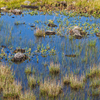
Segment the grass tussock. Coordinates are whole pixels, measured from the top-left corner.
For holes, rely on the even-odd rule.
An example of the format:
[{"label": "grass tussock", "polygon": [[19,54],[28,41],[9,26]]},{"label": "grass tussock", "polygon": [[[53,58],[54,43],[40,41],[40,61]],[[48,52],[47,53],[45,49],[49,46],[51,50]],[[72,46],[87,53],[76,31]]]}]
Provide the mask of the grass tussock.
[{"label": "grass tussock", "polygon": [[12,71],[10,70],[11,69],[6,66],[1,65],[0,68],[0,87],[3,91],[3,98],[18,98],[21,91],[21,84],[20,83],[16,83],[14,80],[14,76],[12,75]]},{"label": "grass tussock", "polygon": [[20,98],[20,100],[36,100],[36,98],[34,94],[33,95],[32,91],[26,91],[23,93],[21,93]]},{"label": "grass tussock", "polygon": [[56,83],[56,81],[44,81],[44,83],[40,83],[40,93],[43,95],[48,95],[50,97],[54,97],[58,96],[61,91],[62,87],[61,89],[61,84],[60,83]]},{"label": "grass tussock", "polygon": [[100,94],[100,87],[99,87],[95,89],[92,89],[92,95],[95,96],[99,96]]},{"label": "grass tussock", "polygon": [[86,73],[86,77],[89,78],[91,78],[96,77],[100,75],[100,68],[95,66],[91,67],[93,68],[90,68],[89,72]]},{"label": "grass tussock", "polygon": [[25,74],[29,74],[28,75],[32,73],[31,68],[32,67],[26,67],[25,70]]},{"label": "grass tussock", "polygon": [[22,88],[21,83],[12,82],[14,83],[10,84],[7,84],[3,89],[3,98],[11,98],[16,99],[14,98],[19,98],[20,92],[21,94],[21,90]]},{"label": "grass tussock", "polygon": [[67,74],[65,78],[64,76],[63,83],[66,84],[70,84],[70,87],[76,90],[84,87],[84,81],[85,79],[82,75],[80,78],[77,76],[72,74],[68,76]]},{"label": "grass tussock", "polygon": [[94,89],[98,87],[100,87],[100,79],[98,77],[97,79],[93,79],[90,84],[90,87],[94,88]]},{"label": "grass tussock", "polygon": [[51,61],[49,68],[50,73],[54,74],[58,74],[60,71],[60,64],[55,64],[52,62]]},{"label": "grass tussock", "polygon": [[28,84],[31,88],[32,87],[36,86],[36,78],[35,80],[34,76],[29,76],[28,79]]},{"label": "grass tussock", "polygon": [[34,35],[37,37],[45,37],[45,31],[43,30],[38,29],[40,28],[36,28],[36,31]]},{"label": "grass tussock", "polygon": [[[35,96],[31,93],[28,93],[22,94],[22,90],[21,92],[22,88],[21,83],[20,82],[16,82],[14,79],[14,77],[12,71],[11,69],[10,71],[10,68],[6,66],[0,65],[0,88],[3,92],[3,98],[9,100],[14,100],[18,99],[23,100],[35,100]],[[34,98],[32,99],[23,99],[23,97],[28,98]]]}]

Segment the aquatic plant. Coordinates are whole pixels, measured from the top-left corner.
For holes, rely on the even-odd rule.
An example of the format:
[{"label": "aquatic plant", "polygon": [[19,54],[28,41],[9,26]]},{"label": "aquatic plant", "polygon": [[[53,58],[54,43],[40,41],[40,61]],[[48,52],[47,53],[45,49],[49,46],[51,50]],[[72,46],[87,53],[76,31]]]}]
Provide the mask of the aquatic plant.
[{"label": "aquatic plant", "polygon": [[20,100],[36,100],[36,96],[32,93],[34,91],[26,91],[23,93],[21,93],[20,98]]},{"label": "aquatic plant", "polygon": [[24,92],[24,95],[21,90],[22,90],[22,87],[20,82],[14,80],[14,77],[12,72],[9,67],[1,65],[0,66],[0,89],[3,90],[3,98],[8,100],[9,99],[14,100],[18,99],[23,100],[27,99],[30,100],[35,100],[36,99],[35,95],[31,92]]},{"label": "aquatic plant", "polygon": [[34,76],[29,76],[28,79],[28,84],[31,88],[32,87],[36,86],[36,78],[35,80]]},{"label": "aquatic plant", "polygon": [[3,91],[3,98],[18,98],[21,92],[22,87],[20,82],[15,82],[14,79],[14,75],[13,77],[12,72],[9,67],[1,65],[0,66],[0,87]]},{"label": "aquatic plant", "polygon": [[96,78],[98,79],[93,79],[92,82],[91,81],[89,86],[93,88],[96,88],[100,86],[100,79]]},{"label": "aquatic plant", "polygon": [[96,77],[100,75],[100,68],[99,68],[94,65],[92,68],[90,66],[89,72],[86,73],[86,77],[89,78],[91,78]]},{"label": "aquatic plant", "polygon": [[55,64],[52,62],[51,61],[49,68],[50,73],[55,74],[59,73],[60,71],[60,64]]},{"label": "aquatic plant", "polygon": [[78,76],[72,74],[72,73],[68,76],[67,74],[64,78],[63,81],[64,84],[70,84],[70,86],[72,89],[76,89],[76,90],[84,87],[84,81],[85,79],[82,75],[79,79]]},{"label": "aquatic plant", "polygon": [[3,98],[13,98],[14,99],[19,98],[19,96],[21,92],[22,87],[20,83],[13,82],[13,83],[6,84],[6,85],[3,89]]},{"label": "aquatic plant", "polygon": [[70,78],[67,74],[63,79],[63,83],[66,84],[70,84]]},{"label": "aquatic plant", "polygon": [[88,44],[88,46],[93,47],[97,46],[96,45],[96,40],[90,40]]},{"label": "aquatic plant", "polygon": [[84,87],[84,83],[82,79],[80,77],[80,79],[75,75],[76,76],[72,75],[70,77],[70,84],[71,88],[75,89],[79,89]]},{"label": "aquatic plant", "polygon": [[33,34],[37,37],[45,37],[45,31],[43,30],[38,29],[40,28],[36,28],[36,32]]},{"label": "aquatic plant", "polygon": [[31,74],[32,73],[31,68],[32,67],[26,67],[25,70],[26,75],[27,74]]},{"label": "aquatic plant", "polygon": [[50,97],[54,97],[58,96],[61,91],[62,87],[61,87],[60,83],[56,83],[56,81],[44,81],[44,83],[40,83],[40,93],[43,95],[48,95]]}]

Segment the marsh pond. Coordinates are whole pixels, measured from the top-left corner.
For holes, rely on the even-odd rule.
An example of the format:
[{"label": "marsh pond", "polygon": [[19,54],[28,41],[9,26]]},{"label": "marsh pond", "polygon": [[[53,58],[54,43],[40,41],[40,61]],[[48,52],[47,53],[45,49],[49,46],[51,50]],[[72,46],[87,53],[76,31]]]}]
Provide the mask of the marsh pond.
[{"label": "marsh pond", "polygon": [[[51,11],[45,12],[34,10],[28,9],[30,10],[24,10],[18,15],[13,12],[9,12],[1,11],[0,16],[0,62],[1,66],[0,73],[0,77],[1,99],[12,100],[51,100],[99,100],[100,98],[100,64],[99,66],[100,60],[100,18],[96,18],[92,16],[87,16],[87,13],[84,17],[79,14],[76,14],[72,11],[68,12],[64,10],[65,11]],[[31,93],[28,95],[29,91]]]}]

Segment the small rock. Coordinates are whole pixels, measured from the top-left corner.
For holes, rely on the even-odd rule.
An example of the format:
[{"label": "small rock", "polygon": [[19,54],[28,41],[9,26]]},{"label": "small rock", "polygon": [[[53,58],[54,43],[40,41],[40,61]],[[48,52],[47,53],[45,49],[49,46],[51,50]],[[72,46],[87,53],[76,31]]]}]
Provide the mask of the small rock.
[{"label": "small rock", "polygon": [[68,6],[67,10],[69,11],[75,9],[75,6],[72,4]]},{"label": "small rock", "polygon": [[23,2],[28,5],[32,2],[29,1],[25,1]]},{"label": "small rock", "polygon": [[61,5],[65,7],[67,7],[67,2],[65,1],[58,1],[56,5],[56,7]]},{"label": "small rock", "polygon": [[13,62],[20,62],[25,61],[28,57],[28,56],[20,52],[19,52],[17,53],[16,53],[12,59]]},{"label": "small rock", "polygon": [[4,13],[1,13],[1,16],[4,16]]},{"label": "small rock", "polygon": [[12,13],[16,15],[18,15],[22,14],[22,11],[18,9],[13,9],[15,10],[11,10]]},{"label": "small rock", "polygon": [[21,53],[25,53],[25,49],[16,49],[12,52],[14,53],[21,52]]},{"label": "small rock", "polygon": [[28,8],[35,9],[39,9],[39,7],[37,6],[31,6],[25,5],[21,5],[22,8]]},{"label": "small rock", "polygon": [[5,11],[7,8],[8,7],[0,7],[2,8],[0,9]]},{"label": "small rock", "polygon": [[100,37],[100,33],[98,33],[94,34],[98,37]]},{"label": "small rock", "polygon": [[45,35],[55,35],[56,33],[54,31],[48,30],[45,32]]},{"label": "small rock", "polygon": [[6,46],[5,45],[1,45],[1,47],[6,48]]},{"label": "small rock", "polygon": [[86,35],[86,31],[85,33],[80,27],[76,26],[74,28],[70,30],[70,35],[74,36],[75,38],[80,39],[84,36]]},{"label": "small rock", "polygon": [[56,27],[58,26],[52,23],[49,23],[48,26],[51,27]]},{"label": "small rock", "polygon": [[76,57],[76,55],[74,54],[70,54],[72,55],[66,55],[64,56],[71,57]]},{"label": "small rock", "polygon": [[36,27],[33,25],[29,26],[32,27]]}]

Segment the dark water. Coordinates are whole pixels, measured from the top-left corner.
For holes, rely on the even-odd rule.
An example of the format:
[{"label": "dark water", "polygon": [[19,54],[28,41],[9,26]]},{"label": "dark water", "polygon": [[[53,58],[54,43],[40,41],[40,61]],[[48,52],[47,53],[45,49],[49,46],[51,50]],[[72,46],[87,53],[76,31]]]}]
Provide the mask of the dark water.
[{"label": "dark water", "polygon": [[[2,12],[4,14],[0,19],[0,45],[3,45],[7,47],[4,50],[1,46],[0,49],[2,51],[2,48],[4,53],[8,55],[2,59],[1,62],[3,62],[10,66],[12,66],[11,67],[15,73],[15,79],[20,81],[22,82],[23,90],[25,89],[29,89],[27,81],[27,77],[25,73],[25,69],[26,67],[30,67],[35,69],[35,75],[36,79],[40,79],[42,80],[46,78],[51,78],[51,79],[55,78],[57,80],[62,80],[63,77],[67,74],[71,72],[75,74],[80,76],[88,70],[94,64],[98,65],[100,61],[100,40],[99,38],[95,36],[95,33],[100,31],[100,19],[97,19],[91,16],[92,17],[86,17],[80,16],[70,17],[70,13],[68,16],[63,15],[58,12],[52,13],[52,15],[47,14],[43,15],[43,12],[38,12],[38,15],[32,15],[28,14],[28,11],[24,11],[22,15],[14,15]],[[88,82],[84,90],[75,91],[69,88],[69,86],[65,86],[63,89],[64,92],[59,96],[59,100],[72,100],[77,99],[82,100],[99,99],[99,97],[95,97],[91,96],[88,95]],[[31,59],[32,60],[27,60],[22,63],[18,64],[11,62],[11,58],[12,58],[14,54],[12,52],[17,48],[23,48],[27,51],[26,53]],[[69,32],[70,28],[78,25],[89,34],[85,37],[81,39],[76,39],[72,38],[69,36]],[[35,31],[35,27],[29,27],[32,25],[36,25],[34,26],[45,30],[54,30],[57,34],[57,35],[41,37],[39,38],[34,35]],[[54,77],[55,76],[50,75],[48,67],[51,63],[49,62],[60,63],[60,67],[61,73],[58,75]],[[54,23],[59,27],[51,28],[47,25],[49,22],[49,20],[54,20]],[[50,49],[45,52],[46,57],[42,57],[41,54],[41,50],[47,48],[49,45]],[[33,89],[34,92],[37,96],[37,100],[39,95],[39,90],[38,85],[37,87]],[[95,46],[89,46],[90,41],[91,42],[96,43]],[[75,57],[68,57],[64,55],[71,55],[73,54],[77,56]],[[40,52],[34,52],[36,51],[39,46],[40,48]],[[31,54],[28,54],[28,51],[30,47],[31,49]],[[44,67],[44,63],[46,63],[49,65],[46,67]],[[16,21],[17,22],[21,23],[19,25],[15,25]],[[0,58],[2,56],[2,52],[0,53]],[[54,52],[50,53],[52,52],[50,51],[56,51]],[[38,63],[37,61],[38,58]]]}]

